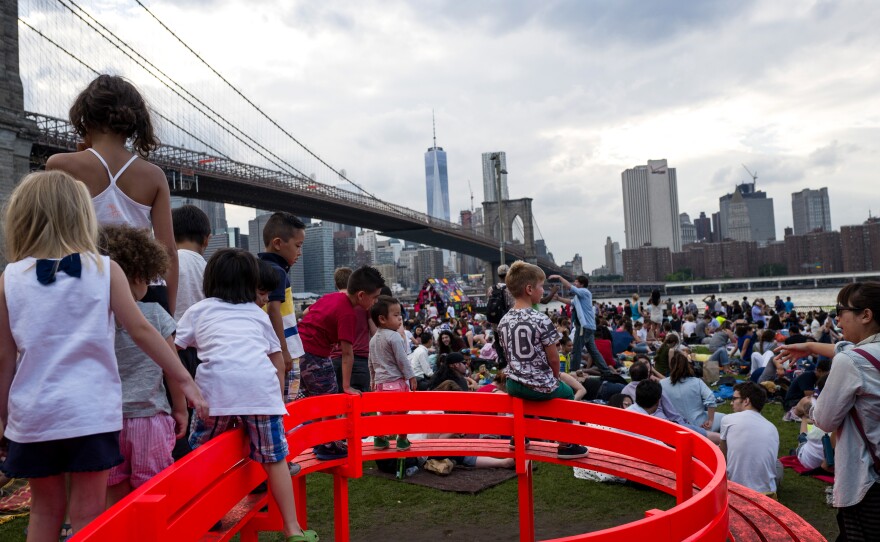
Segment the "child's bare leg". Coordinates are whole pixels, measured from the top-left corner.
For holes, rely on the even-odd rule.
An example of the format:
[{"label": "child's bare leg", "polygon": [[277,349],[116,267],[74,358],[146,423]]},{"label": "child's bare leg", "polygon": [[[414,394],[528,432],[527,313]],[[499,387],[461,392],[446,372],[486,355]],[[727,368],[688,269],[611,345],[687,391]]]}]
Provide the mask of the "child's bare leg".
[{"label": "child's bare leg", "polygon": [[286,461],[280,461],[272,463],[264,463],[263,466],[267,474],[269,488],[275,500],[279,507],[283,522],[284,535],[287,537],[302,534],[302,530],[297,520],[296,513],[294,496],[289,468]]},{"label": "child's bare leg", "polygon": [[63,474],[47,477],[33,478],[29,480],[32,492],[30,518],[29,518],[27,542],[54,542],[58,540],[61,527],[64,519],[67,502],[65,478]]},{"label": "child's bare leg", "polygon": [[106,509],[106,502],[107,482],[110,469],[104,471],[75,473],[70,473],[70,508],[69,512],[71,525],[74,533],[78,532],[99,515]]},{"label": "child's bare leg", "polygon": [[107,506],[108,508],[119,501],[132,492],[133,489],[129,480],[124,480],[124,481],[107,488]]}]

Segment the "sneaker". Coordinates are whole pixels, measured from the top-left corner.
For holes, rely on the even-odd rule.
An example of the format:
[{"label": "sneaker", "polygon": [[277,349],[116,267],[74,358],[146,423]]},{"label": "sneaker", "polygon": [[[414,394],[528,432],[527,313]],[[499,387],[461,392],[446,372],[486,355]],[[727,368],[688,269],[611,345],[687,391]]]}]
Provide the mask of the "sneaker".
[{"label": "sneaker", "polygon": [[337,442],[333,442],[324,444],[314,447],[313,450],[317,458],[321,460],[329,460],[342,459],[347,457],[347,447],[342,446]]},{"label": "sneaker", "polygon": [[383,450],[389,448],[389,440],[385,437],[378,436],[373,438],[373,445],[375,450]]},{"label": "sneaker", "polygon": [[411,443],[406,436],[399,436],[396,440],[396,449],[403,451],[407,450],[411,447]]},{"label": "sneaker", "polygon": [[[514,437],[511,437],[509,441],[509,448],[514,449],[515,447],[515,442]],[[530,444],[530,440],[529,438],[525,438],[525,447],[528,448]]]},{"label": "sneaker", "polygon": [[558,459],[575,459],[585,457],[588,455],[588,449],[583,446],[575,444],[560,444],[558,448],[557,455]]},{"label": "sneaker", "polygon": [[297,475],[299,474],[301,470],[301,466],[297,463],[293,462],[289,462],[288,464],[289,468],[289,472],[292,477]]}]

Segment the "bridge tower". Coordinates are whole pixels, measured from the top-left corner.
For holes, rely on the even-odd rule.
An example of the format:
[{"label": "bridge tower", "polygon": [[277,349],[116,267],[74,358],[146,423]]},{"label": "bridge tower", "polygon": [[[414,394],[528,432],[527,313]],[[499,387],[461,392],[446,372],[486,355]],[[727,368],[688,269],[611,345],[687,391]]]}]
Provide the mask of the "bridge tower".
[{"label": "bridge tower", "polygon": [[[4,1],[0,5],[0,205],[5,204],[15,184],[29,171],[31,147],[36,138],[37,132],[36,125],[24,117],[23,88],[19,72],[18,7],[18,0]],[[0,228],[0,269],[4,268],[7,263],[3,255],[5,244],[2,228]]]},{"label": "bridge tower", "polygon": [[[532,198],[523,198],[518,200],[502,200],[504,220],[504,240],[509,243],[513,238],[513,225],[517,216],[521,219],[523,226],[523,240],[525,252],[525,261],[536,264],[537,262],[532,211]],[[498,228],[499,216],[499,202],[483,202],[483,226],[485,235],[500,240],[501,236]],[[495,268],[500,262],[500,254],[498,259],[487,263],[487,281],[491,277],[495,277]],[[507,264],[513,259],[506,255]]]}]

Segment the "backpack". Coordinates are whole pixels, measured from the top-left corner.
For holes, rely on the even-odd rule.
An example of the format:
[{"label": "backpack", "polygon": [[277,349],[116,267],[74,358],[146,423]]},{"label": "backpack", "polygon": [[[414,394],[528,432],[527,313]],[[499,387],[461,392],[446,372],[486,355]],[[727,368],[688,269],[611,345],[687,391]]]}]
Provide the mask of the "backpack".
[{"label": "backpack", "polygon": [[487,321],[493,324],[497,325],[503,316],[508,312],[509,308],[506,296],[506,284],[500,287],[497,285],[493,285],[491,293],[487,301],[486,312]]}]

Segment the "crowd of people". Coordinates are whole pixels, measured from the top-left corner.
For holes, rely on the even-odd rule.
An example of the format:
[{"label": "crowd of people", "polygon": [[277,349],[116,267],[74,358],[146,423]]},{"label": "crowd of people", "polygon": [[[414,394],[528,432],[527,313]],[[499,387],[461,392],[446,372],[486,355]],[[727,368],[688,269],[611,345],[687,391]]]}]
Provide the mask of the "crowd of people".
[{"label": "crowd of people", "polygon": [[[662,300],[660,292],[616,304],[594,300],[585,275],[570,281],[522,261],[498,267],[498,281],[489,288],[486,314],[431,303],[416,310],[394,298],[374,267],[335,270],[336,292],[325,295],[297,315],[288,276],[305,243],[305,225],[291,213],[273,213],[261,233],[265,251],[256,256],[239,249],[222,249],[204,261],[211,230],[206,214],[191,205],[171,210],[168,185],[160,169],[146,160],[157,144],[147,107],[137,90],[122,78],[101,75],[78,96],[69,115],[83,142],[81,151],[51,157],[44,172],[31,173],[18,183],[4,212],[7,266],[0,282],[0,425],[5,447],[4,475],[30,480],[32,496],[28,541],[49,541],[81,529],[107,508],[187,453],[232,428],[243,427],[251,441],[250,457],[266,470],[268,490],[280,507],[287,542],[316,542],[319,535],[298,525],[290,479],[300,467],[290,462],[282,419],[290,403],[300,398],[345,393],[447,390],[507,394],[530,401],[560,399],[594,401],[665,419],[702,434],[725,451],[729,479],[773,497],[781,477],[777,428],[760,413],[769,399],[783,402],[786,420],[803,424],[802,441],[796,453],[804,464],[835,473],[833,500],[844,540],[868,540],[880,527],[877,444],[880,432],[880,282],[852,283],[841,290],[835,310],[798,311],[790,299],[726,301],[710,296],[698,302]],[[734,378],[731,415],[717,413],[713,365]],[[348,456],[345,441],[317,445],[313,452],[322,461]],[[412,435],[375,435],[373,447],[409,449]],[[590,451],[580,444],[560,442],[557,455],[564,460],[585,457]],[[466,466],[513,466],[510,460],[451,458]],[[559,300],[562,310],[540,310],[540,304]],[[695,355],[696,345],[710,351],[704,360]]]}]

